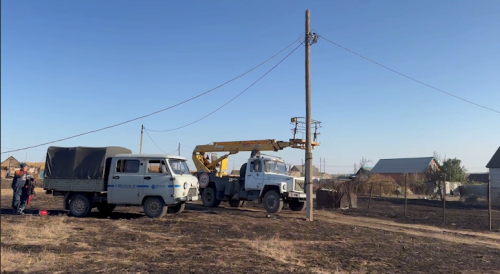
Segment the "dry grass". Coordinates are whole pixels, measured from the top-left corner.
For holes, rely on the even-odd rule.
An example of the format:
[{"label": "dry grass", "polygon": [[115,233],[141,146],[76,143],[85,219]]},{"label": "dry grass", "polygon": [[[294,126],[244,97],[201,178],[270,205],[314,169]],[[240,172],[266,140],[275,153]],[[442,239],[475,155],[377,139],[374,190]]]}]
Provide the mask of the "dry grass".
[{"label": "dry grass", "polygon": [[[36,215],[20,216],[3,214],[1,220],[1,272],[74,273],[402,273],[425,273],[431,263],[435,272],[470,273],[491,273],[500,269],[500,240],[497,235],[486,232],[477,233],[469,232],[457,233],[423,225],[416,226],[360,216],[350,216],[324,211],[316,211],[315,222],[304,222],[304,212],[297,213],[286,210],[270,217],[258,207],[235,209],[228,208],[208,209],[191,204],[181,215],[168,215],[161,219],[145,218],[140,207],[117,208],[117,212],[108,217],[93,213],[89,218],[75,218],[60,214],[61,199],[38,191],[34,201],[27,209],[35,212],[41,207],[57,214],[43,217]],[[2,200],[2,209],[9,208],[11,202],[9,198]],[[11,190],[2,190],[2,199],[12,194]]]},{"label": "dry grass", "polygon": [[15,222],[6,224],[2,222],[1,241],[2,245],[1,249],[1,264],[2,272],[7,271],[16,271],[27,272],[47,270],[55,266],[60,256],[54,252],[54,249],[65,242],[70,236],[71,227],[67,223],[67,216],[49,216],[42,218],[31,216],[27,216],[22,222]]}]

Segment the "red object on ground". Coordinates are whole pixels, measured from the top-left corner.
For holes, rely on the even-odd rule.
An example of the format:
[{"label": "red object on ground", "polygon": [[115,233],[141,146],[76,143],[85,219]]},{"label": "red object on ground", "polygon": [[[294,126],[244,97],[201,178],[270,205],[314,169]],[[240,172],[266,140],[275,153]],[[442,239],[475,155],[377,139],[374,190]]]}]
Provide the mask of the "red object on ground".
[{"label": "red object on ground", "polygon": [[46,216],[48,214],[47,210],[40,210],[39,213],[40,216]]}]

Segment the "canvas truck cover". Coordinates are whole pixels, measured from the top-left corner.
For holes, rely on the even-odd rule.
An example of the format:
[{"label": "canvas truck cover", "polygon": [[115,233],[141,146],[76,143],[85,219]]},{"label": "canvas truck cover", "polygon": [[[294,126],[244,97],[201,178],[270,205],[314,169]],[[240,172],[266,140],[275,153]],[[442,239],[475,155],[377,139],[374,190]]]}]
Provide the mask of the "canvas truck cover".
[{"label": "canvas truck cover", "polygon": [[120,154],[131,154],[132,150],[121,147],[49,147],[47,151],[45,167],[45,178],[54,179],[83,179],[96,180],[105,179],[105,171],[109,171],[109,162],[108,158]]}]

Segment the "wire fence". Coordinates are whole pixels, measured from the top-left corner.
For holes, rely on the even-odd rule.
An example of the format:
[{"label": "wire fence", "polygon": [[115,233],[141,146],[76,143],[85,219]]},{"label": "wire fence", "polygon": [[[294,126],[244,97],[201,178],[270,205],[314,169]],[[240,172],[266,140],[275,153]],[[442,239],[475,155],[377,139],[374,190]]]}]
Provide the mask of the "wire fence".
[{"label": "wire fence", "polygon": [[448,182],[443,186],[443,182],[439,183],[440,187],[433,183],[426,187],[407,181],[406,185],[402,182],[341,180],[320,180],[315,184],[316,202],[316,209],[337,208],[342,214],[386,219],[409,224],[419,224],[481,231],[488,230],[500,232],[500,192],[495,189],[491,189],[491,211],[488,206],[488,184],[469,184],[462,185]]}]

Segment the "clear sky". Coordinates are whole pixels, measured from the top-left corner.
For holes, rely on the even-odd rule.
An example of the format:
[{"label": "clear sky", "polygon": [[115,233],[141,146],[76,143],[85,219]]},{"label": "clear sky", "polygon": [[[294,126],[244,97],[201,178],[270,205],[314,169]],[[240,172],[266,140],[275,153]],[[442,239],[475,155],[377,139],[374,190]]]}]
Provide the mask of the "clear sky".
[{"label": "clear sky", "polygon": [[[500,0],[384,1],[367,0],[351,1],[162,1],[92,0],[86,1],[48,0],[42,1],[1,1],[1,151],[43,143],[114,124],[161,109],[213,88],[259,64],[298,38],[304,30],[305,9],[311,10],[311,27],[322,36],[385,65],[436,87],[494,109],[500,110]],[[319,166],[319,157],[326,159],[326,171],[332,173],[352,173],[353,163],[364,157],[377,161],[382,158],[433,156],[433,150],[452,158],[457,156],[471,172],[481,172],[500,144],[500,115],[440,93],[366,61],[323,40],[311,46],[312,118],[324,122],[319,141],[323,144],[314,151],[314,164]],[[163,151],[172,152],[181,143],[181,155],[190,158],[194,146],[215,141],[266,139],[288,140],[291,136],[290,117],[305,116],[304,51],[303,46],[262,80],[226,107],[203,121],[177,131],[149,134]],[[257,79],[287,54],[283,53],[262,67],[214,92],[170,110],[111,129],[53,144],[57,146],[122,146],[139,152],[141,123],[151,129],[168,129],[184,125],[200,118],[222,105]],[[20,160],[41,161],[48,145],[11,154]],[[300,165],[304,151],[289,149],[279,153],[288,163]],[[145,133],[142,152],[161,153]],[[230,167],[239,168],[249,152],[230,157]]]}]

